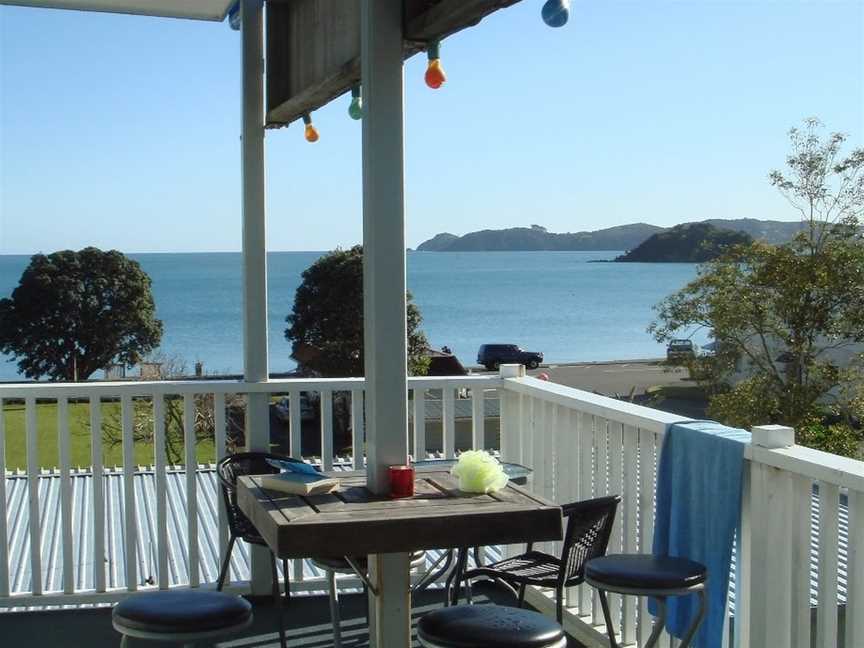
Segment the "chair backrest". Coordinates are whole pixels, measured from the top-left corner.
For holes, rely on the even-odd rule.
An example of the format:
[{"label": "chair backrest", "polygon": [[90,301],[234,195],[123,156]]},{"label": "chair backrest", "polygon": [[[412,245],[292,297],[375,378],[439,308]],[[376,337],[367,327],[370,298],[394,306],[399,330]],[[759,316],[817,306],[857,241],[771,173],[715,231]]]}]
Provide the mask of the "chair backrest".
[{"label": "chair backrest", "polygon": [[586,563],[593,558],[604,555],[610,538],[616,512],[621,497],[616,495],[588,500],[562,505],[563,516],[568,520],[561,557],[563,569],[559,573],[563,584],[576,579],[581,581],[584,576],[584,568]]},{"label": "chair backrest", "polygon": [[238,478],[245,475],[268,474],[274,474],[279,473],[279,469],[269,464],[268,459],[290,462],[302,463],[300,460],[281,455],[261,452],[245,452],[227,456],[219,462],[216,469],[225,503],[229,528],[232,536],[241,537],[248,535],[259,535],[252,524],[237,506],[236,485]]}]

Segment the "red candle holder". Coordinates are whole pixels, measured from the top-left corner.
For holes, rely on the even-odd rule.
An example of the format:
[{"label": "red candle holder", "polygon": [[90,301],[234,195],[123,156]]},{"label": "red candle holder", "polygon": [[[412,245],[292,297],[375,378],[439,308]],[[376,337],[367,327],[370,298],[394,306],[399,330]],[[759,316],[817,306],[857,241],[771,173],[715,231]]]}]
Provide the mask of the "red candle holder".
[{"label": "red candle holder", "polygon": [[390,496],[393,498],[401,498],[412,497],[414,493],[415,469],[408,465],[389,466],[390,488]]}]

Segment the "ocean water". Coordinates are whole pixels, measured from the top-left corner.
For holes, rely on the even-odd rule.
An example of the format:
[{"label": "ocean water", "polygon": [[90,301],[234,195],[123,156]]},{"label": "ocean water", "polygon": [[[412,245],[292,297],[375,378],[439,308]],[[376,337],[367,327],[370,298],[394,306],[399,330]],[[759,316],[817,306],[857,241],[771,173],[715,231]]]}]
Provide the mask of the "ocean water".
[{"label": "ocean water", "polygon": [[[456,253],[410,252],[408,256],[408,285],[424,317],[423,328],[433,346],[448,345],[465,364],[475,364],[478,347],[484,343],[519,343],[524,349],[543,351],[548,362],[620,360],[663,356],[665,350],[645,332],[654,315],[652,306],[696,276],[695,264],[632,264],[592,263],[588,261],[614,258],[619,252],[474,252]],[[151,276],[157,313],[164,323],[162,351],[183,358],[190,367],[200,360],[208,372],[242,373],[242,322],[241,259],[239,253],[175,254],[131,254]],[[284,337],[285,322],[304,269],[320,256],[321,252],[277,252],[269,254],[269,343],[271,372],[294,369],[288,341]],[[10,296],[29,260],[27,256],[0,255],[0,297]],[[0,355],[0,381],[17,378],[16,365]]]}]

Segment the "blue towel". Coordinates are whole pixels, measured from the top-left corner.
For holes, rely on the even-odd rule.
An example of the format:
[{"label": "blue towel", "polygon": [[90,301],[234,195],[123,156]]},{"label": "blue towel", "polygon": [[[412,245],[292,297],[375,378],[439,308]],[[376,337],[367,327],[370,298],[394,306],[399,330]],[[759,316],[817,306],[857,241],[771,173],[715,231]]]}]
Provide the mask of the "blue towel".
[{"label": "blue towel", "polygon": [[[733,543],[740,524],[744,449],[751,439],[750,432],[726,427],[714,422],[698,421],[672,425],[665,436],[657,475],[656,514],[653,547],[653,554],[685,557],[703,563],[708,569],[708,607],[706,617],[693,643],[694,648],[720,648],[722,644]],[[676,637],[682,638],[697,613],[699,599],[695,596],[668,598],[667,629]],[[651,600],[649,610],[656,616],[656,604]]]}]

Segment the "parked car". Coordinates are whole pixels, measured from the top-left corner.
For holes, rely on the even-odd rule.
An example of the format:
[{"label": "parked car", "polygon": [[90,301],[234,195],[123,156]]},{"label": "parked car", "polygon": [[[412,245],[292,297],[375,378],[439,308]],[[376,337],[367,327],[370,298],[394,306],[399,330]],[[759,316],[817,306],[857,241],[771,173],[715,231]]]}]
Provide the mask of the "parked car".
[{"label": "parked car", "polygon": [[487,370],[495,370],[502,364],[522,364],[531,369],[537,368],[543,359],[543,354],[538,352],[525,351],[515,344],[483,344],[478,351],[477,363],[486,367]]},{"label": "parked car", "polygon": [[699,348],[694,344],[692,340],[686,339],[672,339],[667,346],[667,361],[672,362],[677,362],[689,360],[695,358]]}]

